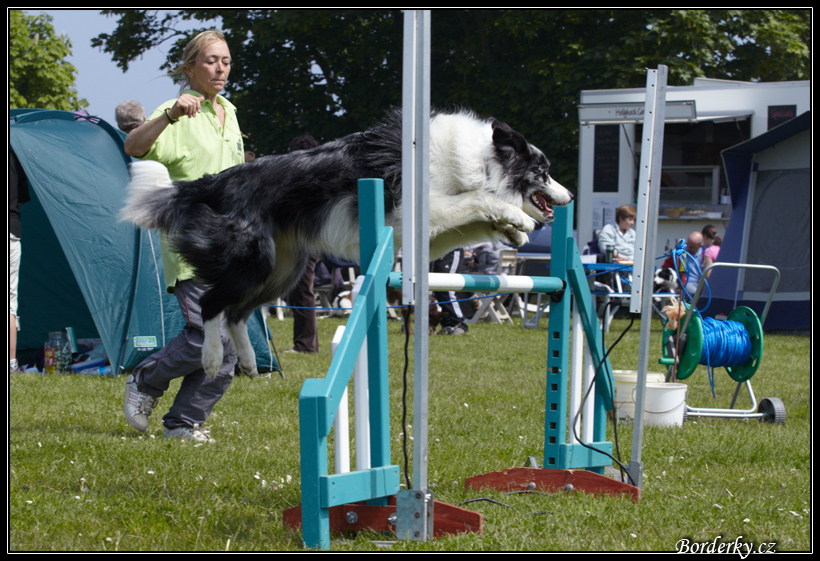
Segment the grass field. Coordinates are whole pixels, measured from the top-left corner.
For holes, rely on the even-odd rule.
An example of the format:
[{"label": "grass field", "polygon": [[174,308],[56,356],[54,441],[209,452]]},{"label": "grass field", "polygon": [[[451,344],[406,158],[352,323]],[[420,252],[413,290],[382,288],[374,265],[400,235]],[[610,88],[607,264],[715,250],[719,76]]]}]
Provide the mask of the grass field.
[{"label": "grass field", "polygon": [[[477,498],[464,507],[484,515],[484,533],[453,536],[426,542],[393,543],[391,551],[674,551],[683,544],[715,547],[738,543],[753,550],[804,551],[811,550],[811,418],[810,337],[766,334],[762,365],[752,381],[757,398],[778,397],[786,404],[786,424],[762,424],[755,420],[688,419],[681,428],[646,427],[643,443],[644,476],[640,502],[575,493],[511,495],[465,490],[465,478],[523,464],[530,455],[543,460],[546,329],[525,330],[517,326],[480,324],[463,336],[437,336],[430,339],[429,479],[436,499],[454,505]],[[319,321],[322,350],[317,356],[282,356],[285,377],[237,378],[208,421],[214,444],[164,439],[160,420],[170,405],[176,386],[161,400],[145,435],[132,430],[121,413],[125,379],[23,374],[9,378],[8,437],[9,551],[303,551],[301,534],[283,528],[281,511],[300,504],[298,395],[304,379],[324,376],[330,361],[330,341],[340,318]],[[397,323],[389,323],[393,460],[403,471],[401,380],[404,340]],[[690,406],[727,407],[735,385],[722,369],[715,375],[715,398],[703,366],[688,379]],[[614,369],[636,369],[639,327],[637,322],[610,356]],[[333,537],[331,551],[375,551],[388,536],[367,533]],[[292,321],[273,321],[274,339],[280,352],[291,345]],[[633,426],[619,422],[617,435],[623,462],[629,463]],[[660,322],[654,322],[650,368],[660,356]],[[617,319],[606,339],[609,345],[629,322]],[[412,431],[412,388],[408,416],[408,431]],[[745,391],[737,407],[749,407]]]}]

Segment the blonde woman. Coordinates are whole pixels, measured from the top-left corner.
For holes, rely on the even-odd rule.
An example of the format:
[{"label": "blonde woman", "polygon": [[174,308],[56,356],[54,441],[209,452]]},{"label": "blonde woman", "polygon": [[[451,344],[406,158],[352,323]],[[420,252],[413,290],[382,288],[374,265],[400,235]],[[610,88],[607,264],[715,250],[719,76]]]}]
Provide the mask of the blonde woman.
[{"label": "blonde woman", "polygon": [[[189,42],[183,51],[183,62],[170,75],[183,84],[180,95],[157,108],[145,123],[130,133],[125,142],[125,152],[136,158],[157,161],[166,166],[172,180],[195,180],[207,174],[214,174],[245,161],[244,148],[234,105],[221,95],[230,73],[232,62],[227,42],[219,30],[210,30],[201,33]],[[208,441],[209,437],[201,427],[231,383],[237,358],[227,335],[222,332],[223,360],[218,376],[211,378],[202,369],[202,346],[204,337],[199,300],[203,290],[196,282],[192,268],[172,252],[163,235],[162,252],[166,289],[177,297],[185,322],[184,330],[164,347],[137,365],[127,380],[124,410],[128,422],[140,432],[148,429],[148,418],[173,379],[183,377],[172,407],[163,418],[166,436]]]}]

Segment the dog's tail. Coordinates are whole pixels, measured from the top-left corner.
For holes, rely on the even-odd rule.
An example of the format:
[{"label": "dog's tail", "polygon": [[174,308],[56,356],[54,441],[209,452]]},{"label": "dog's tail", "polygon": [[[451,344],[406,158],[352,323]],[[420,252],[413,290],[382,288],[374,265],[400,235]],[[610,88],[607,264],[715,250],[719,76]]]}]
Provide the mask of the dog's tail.
[{"label": "dog's tail", "polygon": [[155,161],[146,160],[132,163],[130,167],[131,179],[127,187],[127,194],[126,203],[121,212],[121,220],[131,222],[145,229],[155,228],[164,229],[169,229],[172,218],[173,207],[170,203],[175,193],[174,185],[165,166]]}]

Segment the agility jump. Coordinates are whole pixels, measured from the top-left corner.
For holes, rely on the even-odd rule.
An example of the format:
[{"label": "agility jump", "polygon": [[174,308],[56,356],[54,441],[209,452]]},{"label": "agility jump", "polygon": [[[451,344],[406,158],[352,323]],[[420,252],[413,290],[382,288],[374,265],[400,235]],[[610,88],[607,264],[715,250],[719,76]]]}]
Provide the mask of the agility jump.
[{"label": "agility jump", "polygon": [[[403,538],[401,517],[396,505],[400,493],[427,495],[432,519],[428,525],[435,532],[481,531],[481,516],[431,500],[427,490],[400,491],[400,469],[390,463],[389,406],[387,398],[386,287],[401,285],[401,276],[391,273],[393,262],[392,228],[383,225],[381,180],[360,180],[360,216],[376,217],[361,227],[363,281],[345,329],[345,336],[338,344],[326,378],[306,380],[299,397],[302,488],[302,506],[284,513],[288,526],[301,526],[306,547],[327,549],[330,531],[351,530],[362,524],[374,530],[387,529],[389,518],[395,514],[395,534]],[[461,275],[430,278],[430,289],[456,287],[468,290],[549,293],[554,297],[550,320],[544,467],[549,469],[527,469],[524,485],[534,482],[538,488],[550,490],[572,484],[575,489],[591,492],[622,493],[637,499],[639,490],[596,473],[611,463],[612,444],[604,442],[607,404],[612,404],[612,371],[604,355],[595,312],[575,242],[571,235],[573,206],[556,209],[555,240],[564,240],[565,249],[553,252],[554,269],[563,270],[563,277],[504,277]],[[328,474],[328,439],[336,414],[365,340],[367,344],[370,457],[370,469],[346,473]],[[591,356],[609,382],[595,384],[593,444],[600,454],[579,443],[567,442],[569,359],[569,329],[572,296],[575,297]],[[509,485],[518,486],[520,473],[494,474],[468,480],[468,486],[485,486]],[[439,528],[435,515],[446,513],[447,523]],[[582,474],[570,470],[590,470]]]}]

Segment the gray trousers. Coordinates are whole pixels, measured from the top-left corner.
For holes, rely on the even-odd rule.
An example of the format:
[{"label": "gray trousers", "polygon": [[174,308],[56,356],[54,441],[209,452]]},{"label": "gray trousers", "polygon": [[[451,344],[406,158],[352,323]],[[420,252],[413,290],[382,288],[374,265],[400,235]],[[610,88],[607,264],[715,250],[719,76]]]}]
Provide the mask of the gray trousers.
[{"label": "gray trousers", "polygon": [[319,345],[315,308],[316,302],[313,288],[317,258],[311,256],[308,260],[307,266],[301,278],[288,297],[289,304],[294,307],[292,314],[294,319],[293,330],[294,349],[301,352],[318,353]]},{"label": "gray trousers", "polygon": [[168,390],[171,380],[182,377],[181,385],[171,408],[163,418],[163,425],[169,429],[185,426],[202,425],[209,416],[215,405],[227,390],[233,378],[237,357],[229,338],[222,328],[220,332],[224,352],[222,365],[217,376],[211,379],[202,368],[202,348],[204,340],[203,323],[201,316],[200,298],[204,290],[193,281],[180,281],[175,288],[175,295],[186,323],[182,331],[164,347],[147,358],[136,367],[139,391],[158,399]]}]

